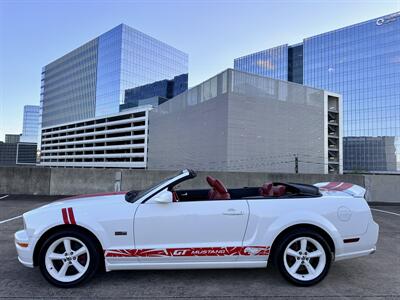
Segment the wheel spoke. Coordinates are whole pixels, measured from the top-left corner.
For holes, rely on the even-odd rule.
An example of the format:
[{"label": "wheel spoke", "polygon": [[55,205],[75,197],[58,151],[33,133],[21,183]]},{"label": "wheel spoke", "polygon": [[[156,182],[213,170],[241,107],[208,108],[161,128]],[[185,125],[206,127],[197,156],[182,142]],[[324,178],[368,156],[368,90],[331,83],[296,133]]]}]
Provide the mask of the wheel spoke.
[{"label": "wheel spoke", "polygon": [[86,247],[82,246],[82,247],[75,251],[74,255],[76,256],[80,256],[80,255],[88,253],[87,252],[87,251]]},{"label": "wheel spoke", "polygon": [[303,253],[306,252],[307,244],[307,239],[303,238],[301,241],[301,250]]},{"label": "wheel spoke", "polygon": [[319,257],[323,255],[322,251],[318,250],[314,251],[310,253],[308,253],[308,257],[311,258]]},{"label": "wheel spoke", "polygon": [[315,269],[314,268],[309,262],[305,262],[305,265],[309,274],[312,275],[316,274],[315,273]]},{"label": "wheel spoke", "polygon": [[80,273],[84,271],[84,266],[81,265],[78,261],[74,260],[72,262],[73,267]]},{"label": "wheel spoke", "polygon": [[69,264],[65,262],[64,262],[63,266],[61,268],[58,272],[58,276],[65,276],[67,270],[69,266]]},{"label": "wheel spoke", "polygon": [[65,255],[57,253],[54,253],[54,252],[50,254],[49,255],[48,257],[52,260],[63,260],[65,257]]},{"label": "wheel spoke", "polygon": [[296,257],[300,257],[300,254],[292,249],[290,248],[289,248],[286,250],[286,254],[290,256]]},{"label": "wheel spoke", "polygon": [[69,239],[64,239],[63,242],[65,250],[68,254],[71,252],[71,243]]},{"label": "wheel spoke", "polygon": [[296,261],[290,268],[290,272],[295,273],[296,273],[299,268],[301,264],[300,260],[296,260]]}]

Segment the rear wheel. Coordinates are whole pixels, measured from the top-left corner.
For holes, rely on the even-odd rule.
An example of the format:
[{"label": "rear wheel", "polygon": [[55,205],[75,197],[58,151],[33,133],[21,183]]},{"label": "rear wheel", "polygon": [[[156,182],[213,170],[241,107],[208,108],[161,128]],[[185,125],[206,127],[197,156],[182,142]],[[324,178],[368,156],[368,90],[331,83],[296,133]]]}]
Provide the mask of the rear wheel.
[{"label": "rear wheel", "polygon": [[46,280],[58,287],[73,287],[87,280],[93,276],[97,270],[99,265],[99,254],[96,249],[94,241],[89,237],[78,231],[70,230],[66,230],[54,234],[47,239],[40,250],[39,257],[39,266],[42,273]]},{"label": "rear wheel", "polygon": [[301,286],[309,286],[320,282],[327,274],[331,265],[332,255],[330,248],[326,241],[319,233],[306,229],[298,229],[286,235],[281,241],[276,252],[275,263],[281,273],[286,279],[295,284]]}]

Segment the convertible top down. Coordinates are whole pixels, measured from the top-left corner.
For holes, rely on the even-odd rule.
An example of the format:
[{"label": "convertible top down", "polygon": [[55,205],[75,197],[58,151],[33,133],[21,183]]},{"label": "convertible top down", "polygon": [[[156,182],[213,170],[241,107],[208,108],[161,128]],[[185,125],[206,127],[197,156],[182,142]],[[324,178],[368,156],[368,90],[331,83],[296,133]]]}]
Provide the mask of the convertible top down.
[{"label": "convertible top down", "polygon": [[375,252],[379,226],[374,222],[369,208],[364,198],[365,189],[352,183],[326,182],[309,185],[304,184],[267,182],[258,187],[228,188],[218,179],[208,176],[206,180],[210,189],[179,189],[178,185],[197,176],[194,171],[187,169],[142,191],[135,191],[79,196],[62,199],[23,214],[24,229],[15,233],[15,241],[19,262],[28,267],[39,266],[44,277],[51,283],[60,287],[73,287],[91,278],[100,267],[107,271],[129,269],[252,268],[265,268],[269,262],[274,263],[285,278],[296,285],[309,286],[322,280],[328,272],[331,262],[370,254]]}]

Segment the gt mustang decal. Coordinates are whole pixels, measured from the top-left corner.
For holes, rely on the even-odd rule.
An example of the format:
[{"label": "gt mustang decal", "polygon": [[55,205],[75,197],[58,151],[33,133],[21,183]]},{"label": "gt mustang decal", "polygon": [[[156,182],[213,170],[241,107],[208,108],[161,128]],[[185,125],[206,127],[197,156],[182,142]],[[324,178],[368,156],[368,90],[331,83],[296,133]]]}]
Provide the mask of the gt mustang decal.
[{"label": "gt mustang decal", "polygon": [[62,211],[62,215],[64,224],[76,224],[75,217],[73,211],[74,210],[70,207],[71,208],[63,208]]},{"label": "gt mustang decal", "polygon": [[185,256],[183,257],[194,256],[237,256],[235,255],[252,256],[256,255],[259,256],[265,256],[269,255],[270,251],[270,247],[260,246],[248,246],[244,247],[217,247],[195,248],[178,248],[156,249],[127,249],[105,250],[105,257],[178,257]]}]

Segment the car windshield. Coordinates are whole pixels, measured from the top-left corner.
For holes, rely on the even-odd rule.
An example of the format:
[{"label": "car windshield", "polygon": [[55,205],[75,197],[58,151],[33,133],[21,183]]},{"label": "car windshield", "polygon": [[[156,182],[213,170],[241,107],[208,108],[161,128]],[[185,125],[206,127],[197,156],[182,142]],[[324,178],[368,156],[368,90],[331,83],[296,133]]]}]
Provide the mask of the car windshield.
[{"label": "car windshield", "polygon": [[151,193],[151,191],[155,190],[159,187],[166,183],[168,181],[172,179],[181,174],[182,174],[183,171],[181,171],[181,172],[173,176],[171,176],[165,179],[158,183],[154,184],[143,190],[139,191],[131,191],[126,194],[125,199],[130,202],[134,202],[139,199],[144,195],[148,193]]}]

